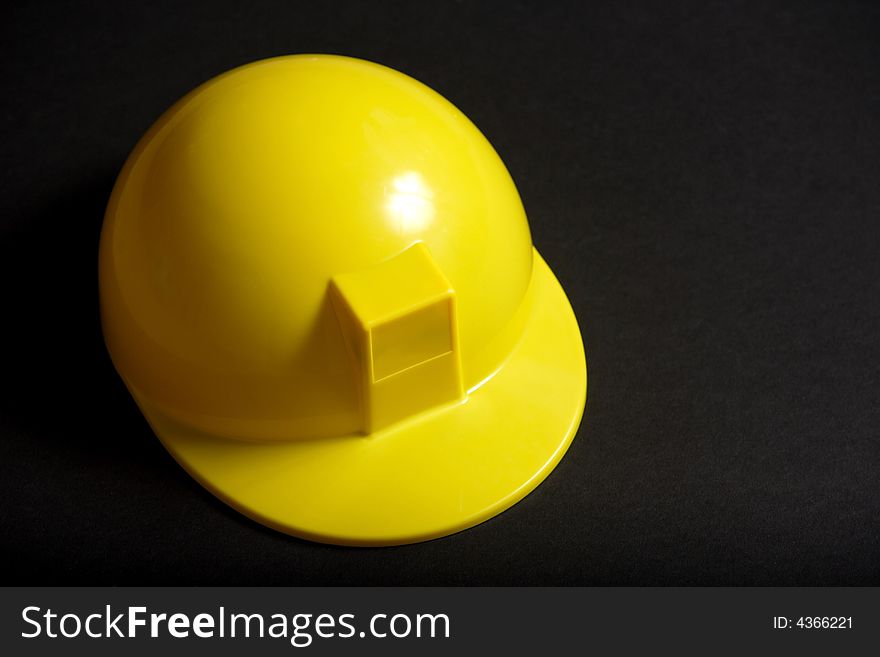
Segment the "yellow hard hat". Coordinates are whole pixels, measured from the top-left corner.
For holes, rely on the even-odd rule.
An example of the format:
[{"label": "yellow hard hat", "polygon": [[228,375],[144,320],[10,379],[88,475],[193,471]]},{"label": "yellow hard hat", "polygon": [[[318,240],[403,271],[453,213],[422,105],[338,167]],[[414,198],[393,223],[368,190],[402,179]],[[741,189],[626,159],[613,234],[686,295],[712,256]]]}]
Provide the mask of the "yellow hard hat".
[{"label": "yellow hard hat", "polygon": [[523,207],[510,176],[490,144],[467,118],[440,95],[403,74],[365,61],[338,56],[302,55],[264,60],[232,70],[200,86],[168,110],[139,142],[120,173],[106,212],[100,246],[100,294],[104,335],[114,365],[157,435],[180,464],[213,493],[253,519],[293,535],[324,542],[354,545],[402,544],[438,537],[472,526],[510,507],[540,483],[562,457],[578,427],[586,398],[586,367],[580,332],[563,290],[533,247]]}]

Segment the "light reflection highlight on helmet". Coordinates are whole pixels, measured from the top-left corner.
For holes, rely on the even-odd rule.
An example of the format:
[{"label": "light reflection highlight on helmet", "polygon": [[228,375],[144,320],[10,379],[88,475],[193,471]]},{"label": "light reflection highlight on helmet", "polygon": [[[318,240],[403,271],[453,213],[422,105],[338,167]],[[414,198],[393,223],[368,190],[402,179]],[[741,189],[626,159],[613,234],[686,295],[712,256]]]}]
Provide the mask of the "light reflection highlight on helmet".
[{"label": "light reflection highlight on helmet", "polygon": [[422,176],[416,172],[407,172],[397,176],[392,180],[390,190],[385,191],[388,197],[385,208],[389,223],[401,233],[419,232],[428,227],[435,217],[434,194],[424,181]]}]

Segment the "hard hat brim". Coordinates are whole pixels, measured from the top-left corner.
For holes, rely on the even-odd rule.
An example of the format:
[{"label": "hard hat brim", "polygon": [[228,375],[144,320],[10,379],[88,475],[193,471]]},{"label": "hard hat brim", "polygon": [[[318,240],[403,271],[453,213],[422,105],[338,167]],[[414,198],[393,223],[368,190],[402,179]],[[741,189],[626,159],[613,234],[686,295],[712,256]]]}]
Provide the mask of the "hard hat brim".
[{"label": "hard hat brim", "polygon": [[204,486],[235,509],[261,523],[294,536],[325,543],[364,546],[407,544],[440,537],[471,527],[498,514],[522,499],[547,477],[565,453],[579,426],[586,400],[587,372],[582,340],[577,321],[563,289],[536,250],[531,284],[532,308],[521,339],[503,366],[460,404],[423,414],[371,436],[355,435],[324,439],[255,443],[210,436],[176,423],[145,404],[135,389],[130,390],[153,429],[176,460]]}]

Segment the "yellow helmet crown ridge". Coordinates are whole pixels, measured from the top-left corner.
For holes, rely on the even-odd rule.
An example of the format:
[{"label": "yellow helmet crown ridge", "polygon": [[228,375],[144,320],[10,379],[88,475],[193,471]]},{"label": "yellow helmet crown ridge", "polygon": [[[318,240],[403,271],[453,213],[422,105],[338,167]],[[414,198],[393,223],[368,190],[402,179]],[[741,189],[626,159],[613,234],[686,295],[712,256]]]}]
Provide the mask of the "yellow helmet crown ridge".
[{"label": "yellow helmet crown ridge", "polygon": [[[532,246],[524,210],[510,176],[488,141],[453,105],[420,83],[382,66],[339,56],[303,55],[264,60],[227,72],[196,89],[167,111],[139,142],[122,170],[107,208],[100,248],[100,289],[104,335],[114,364],[151,425],[178,461],[218,496],[261,522],[304,538],[348,544],[386,544],[410,542],[452,533],[502,511],[538,484],[560,458],[576,430],[586,394],[586,372],[579,330],[564,294]],[[559,391],[535,386],[544,378],[553,378]]]}]

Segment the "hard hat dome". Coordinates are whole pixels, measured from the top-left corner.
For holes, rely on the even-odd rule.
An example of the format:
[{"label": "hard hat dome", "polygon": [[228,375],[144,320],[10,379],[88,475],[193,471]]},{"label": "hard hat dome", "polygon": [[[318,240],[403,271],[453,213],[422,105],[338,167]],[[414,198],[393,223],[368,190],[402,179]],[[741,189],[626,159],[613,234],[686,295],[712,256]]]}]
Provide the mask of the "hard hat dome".
[{"label": "hard hat dome", "polygon": [[373,267],[422,242],[455,292],[461,374],[465,389],[472,388],[498,369],[517,340],[532,272],[533,253],[526,218],[514,184],[493,148],[468,119],[442,97],[409,77],[377,65],[342,57],[296,56],[263,61],[231,71],[201,86],[169,110],[146,134],[125,165],[108,207],[101,247],[101,299],[105,337],[115,365],[140,400],[172,419],[212,434],[251,440],[276,440],[342,435],[363,431],[358,387],[327,289],[335,275]]}]

